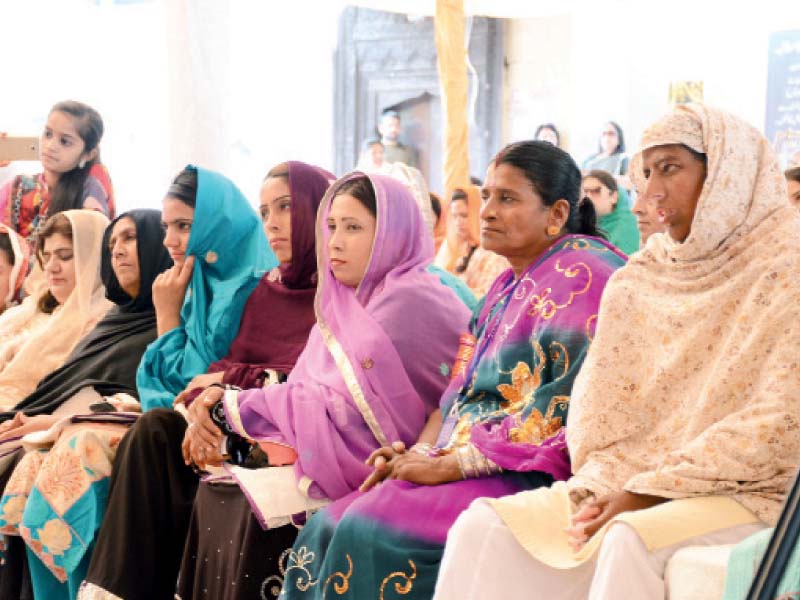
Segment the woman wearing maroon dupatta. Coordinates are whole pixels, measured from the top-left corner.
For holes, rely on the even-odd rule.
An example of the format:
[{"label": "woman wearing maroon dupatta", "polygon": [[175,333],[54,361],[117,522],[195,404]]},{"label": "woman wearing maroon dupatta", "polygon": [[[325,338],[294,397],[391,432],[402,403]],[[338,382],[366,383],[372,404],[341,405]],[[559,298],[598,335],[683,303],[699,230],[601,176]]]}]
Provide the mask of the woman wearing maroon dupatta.
[{"label": "woman wearing maroon dupatta", "polygon": [[[433,242],[413,197],[404,185],[386,176],[354,173],[338,181],[329,191],[318,212],[318,270],[320,278],[315,305],[317,320],[307,345],[286,383],[245,391],[228,390],[212,411],[215,420],[224,407],[224,425],[228,430],[266,446],[271,460],[276,447],[295,455],[293,465],[260,469],[265,484],[245,469],[233,473],[248,493],[263,526],[276,527],[355,490],[371,469],[363,462],[373,451],[392,440],[414,441],[449,381],[449,368],[458,347],[458,338],[467,326],[468,312],[457,296],[426,271],[433,257]],[[278,576],[262,582],[253,597],[277,597],[283,579]],[[204,565],[208,555],[199,552],[183,564]],[[206,417],[192,406],[195,428],[202,428]],[[229,583],[225,591],[217,588],[215,598],[228,599],[234,597]],[[288,550],[276,565],[282,575]],[[211,546],[205,553],[217,552]],[[215,399],[223,395],[216,389]]]},{"label": "woman wearing maroon dupatta", "polygon": [[[196,472],[184,462],[180,447],[188,424],[180,412],[167,409],[154,409],[144,414],[121,442],[112,474],[107,515],[97,539],[97,547],[79,598],[173,598],[198,480]],[[263,278],[247,300],[238,334],[225,357],[209,366],[208,373],[194,378],[177,400],[178,404],[195,398],[208,386],[224,383],[241,387],[261,387],[267,380],[284,378],[290,372],[303,349],[314,322],[313,302],[316,289],[315,217],[317,208],[333,176],[321,169],[299,162],[289,162],[273,168],[265,179],[261,193],[261,212],[268,239],[281,265]],[[224,507],[229,524],[243,523],[237,545],[248,539],[249,507],[240,494],[232,495]]]}]

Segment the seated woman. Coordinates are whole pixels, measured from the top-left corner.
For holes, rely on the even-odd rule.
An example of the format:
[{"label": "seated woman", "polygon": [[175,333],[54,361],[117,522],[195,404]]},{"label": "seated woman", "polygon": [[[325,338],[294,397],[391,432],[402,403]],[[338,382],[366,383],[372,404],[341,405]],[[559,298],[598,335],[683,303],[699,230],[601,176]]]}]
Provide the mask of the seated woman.
[{"label": "seated woman", "polygon": [[[429,230],[431,235],[435,237],[436,227],[436,215],[430,200],[430,194],[421,172],[417,169],[398,162],[391,164],[386,174],[405,184],[416,201],[424,222]],[[442,284],[452,289],[461,301],[472,311],[477,303],[474,293],[464,282],[451,273],[431,262],[427,271],[437,276]]]},{"label": "seated woman", "polygon": [[30,176],[18,176],[0,189],[0,220],[22,236],[33,246],[48,217],[63,211],[84,208],[100,211],[109,218],[115,218],[114,194],[108,172],[100,161],[99,146],[104,130],[102,118],[96,110],[85,104],[75,101],[61,101],[51,108],[40,142],[41,161],[43,170],[41,174]]},{"label": "seated woman", "polygon": [[[92,539],[102,517],[111,465],[117,444],[135,415],[114,413],[116,402],[136,408],[135,374],[145,348],[156,338],[156,320],[151,298],[151,286],[156,276],[173,264],[163,245],[160,212],[152,210],[136,210],[125,214],[108,226],[102,244],[101,274],[108,299],[115,305],[87,336],[83,338],[65,363],[42,380],[35,390],[14,408],[17,414],[39,415],[4,435],[18,437],[23,433],[29,433],[22,441],[28,452],[11,475],[0,500],[0,531],[7,536],[21,536],[27,545],[33,588],[36,597],[52,599],[74,597],[88,563]],[[30,429],[46,430],[50,424],[54,426],[42,436],[30,435]],[[3,572],[3,585],[8,585],[9,572]]]},{"label": "seated woman", "polygon": [[561,148],[560,138],[560,134],[555,124],[553,123],[541,123],[536,129],[534,135],[534,140],[549,142],[557,147]]},{"label": "seated woman", "polygon": [[594,170],[587,173],[584,177],[582,185],[582,192],[594,205],[598,218],[598,225],[606,234],[609,241],[628,256],[639,249],[640,241],[635,218],[628,204],[628,196],[624,189],[618,187],[616,180],[608,172],[600,170]]},{"label": "seated woman", "polygon": [[108,222],[104,216],[93,211],[74,210],[55,215],[44,225],[37,242],[37,258],[47,278],[47,288],[36,295],[27,297],[21,305],[5,312],[0,318],[0,411],[9,411],[33,391],[42,378],[62,365],[78,343],[96,324],[112,305],[106,298],[99,267],[102,237]]},{"label": "seated woman", "polygon": [[[97,537],[97,548],[81,592],[81,598],[108,597],[137,598],[143,596],[171,598],[174,594],[199,477],[185,461],[180,450],[187,424],[180,412],[164,408],[154,408],[141,417],[121,443],[112,475],[107,516]],[[244,306],[240,329],[226,356],[210,365],[207,373],[194,377],[178,397],[179,402],[192,399],[209,386],[223,384],[252,389],[286,377],[302,352],[314,322],[314,298],[317,280],[314,216],[333,176],[319,168],[299,162],[290,162],[273,167],[262,183],[260,205],[264,231],[281,266],[264,275]],[[232,528],[241,526],[245,532],[241,537],[228,536],[224,552],[209,557],[208,569],[214,571],[232,555],[243,563],[244,571],[256,576],[270,569],[266,556],[277,549],[276,536],[265,536],[251,515],[250,507],[236,487],[202,485],[196,510],[210,510]],[[143,523],[148,531],[159,531],[158,536],[141,535]],[[233,581],[247,591],[244,576]],[[289,535],[294,527],[288,526],[284,535]],[[191,585],[193,578],[183,578]]]},{"label": "seated woman", "polygon": [[598,141],[598,151],[585,159],[580,167],[586,172],[593,170],[602,170],[611,174],[620,186],[626,189],[631,189],[631,182],[629,174],[629,158],[625,152],[626,148],[622,129],[615,121],[608,121],[604,125]]},{"label": "seated woman", "polygon": [[665,598],[664,567],[674,552],[685,545],[732,544],[775,519],[797,466],[800,437],[798,422],[800,387],[794,350],[800,343],[800,324],[795,315],[800,299],[800,222],[786,199],[777,160],[767,140],[756,129],[727,113],[700,105],[684,105],[648,128],[631,170],[642,195],[655,201],[669,235],[655,235],[609,283],[598,319],[598,330],[576,386],[567,438],[574,474],[566,483],[489,502],[479,501],[463,514],[451,530],[437,590],[437,599],[517,598],[522,590],[535,590],[543,598]]},{"label": "seated woman", "polygon": [[[291,448],[295,455],[294,467],[265,469],[276,483],[266,488],[257,506],[266,524],[291,521],[293,515],[321,505],[320,499],[336,499],[354,491],[371,469],[364,462],[373,450],[397,439],[412,443],[435,408],[434,401],[447,386],[450,364],[457,349],[459,332],[467,325],[468,312],[451,291],[425,270],[433,255],[433,242],[408,188],[388,177],[355,173],[340,179],[329,191],[318,213],[318,231],[323,237],[318,243],[319,286],[317,293],[317,321],[306,348],[286,383],[261,389],[225,393],[223,427],[250,440]],[[201,403],[189,409],[194,422],[187,439],[192,456],[215,443],[206,436],[210,416],[202,407],[222,400],[222,390],[211,388]],[[262,586],[280,588],[281,576],[263,582]],[[281,498],[285,513],[272,508],[275,498]],[[283,574],[287,551],[277,564],[277,572]],[[229,533],[218,529],[218,544]],[[200,553],[190,562],[202,564]],[[294,495],[298,501],[285,502]]]},{"label": "seated woman", "polygon": [[279,264],[269,248],[258,218],[247,200],[232,182],[219,173],[188,165],[174,180],[163,201],[163,221],[166,232],[164,243],[176,265],[157,278],[153,287],[153,301],[156,309],[159,338],[146,350],[137,377],[137,386],[143,411],[169,407],[195,376],[205,373],[211,363],[225,356],[238,332],[245,303],[263,275]]},{"label": "seated woman", "polygon": [[482,298],[500,274],[510,267],[507,258],[481,247],[480,231],[481,191],[477,186],[469,186],[463,189],[458,189],[453,192],[449,210],[447,237],[436,258],[436,264],[461,278],[478,298]]},{"label": "seated woman", "polygon": [[631,211],[636,218],[636,225],[639,232],[640,244],[639,248],[644,248],[649,238],[654,234],[666,232],[666,226],[664,220],[659,216],[657,203],[651,198],[645,198],[641,194],[637,194],[633,205]]},{"label": "seated woman", "polygon": [[[624,257],[597,235],[593,205],[580,202],[580,170],[567,153],[544,141],[515,143],[498,153],[488,170],[481,213],[483,246],[508,258],[512,268],[498,278],[474,313],[471,334],[463,336],[452,381],[411,451],[404,450],[408,440],[392,435],[367,460],[375,469],[361,488],[367,490],[383,479],[383,484],[369,491],[350,494],[312,517],[299,536],[285,566],[286,574],[282,598],[341,596],[360,599],[380,597],[389,586],[409,598],[431,598],[447,531],[458,514],[477,496],[498,496],[549,484],[570,475],[563,430],[573,382],[589,345],[603,288],[614,271],[624,263]],[[241,406],[239,417],[245,431],[259,431],[257,422]]]},{"label": "seated woman", "polygon": [[7,309],[18,305],[21,301],[23,284],[28,273],[30,264],[30,248],[26,241],[7,226],[0,224],[0,315]]}]

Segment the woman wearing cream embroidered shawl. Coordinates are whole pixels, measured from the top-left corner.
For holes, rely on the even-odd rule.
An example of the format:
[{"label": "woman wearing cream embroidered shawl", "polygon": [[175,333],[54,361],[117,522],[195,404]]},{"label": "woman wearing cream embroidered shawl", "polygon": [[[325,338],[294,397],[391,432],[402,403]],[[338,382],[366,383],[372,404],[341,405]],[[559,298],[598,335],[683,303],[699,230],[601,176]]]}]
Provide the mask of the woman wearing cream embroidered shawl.
[{"label": "woman wearing cream embroidered shawl", "polygon": [[[473,504],[451,529],[435,598],[537,597],[556,598],[665,598],[663,575],[667,560],[680,546],[734,543],[775,520],[796,467],[800,441],[798,414],[800,407],[800,323],[796,312],[800,302],[800,219],[788,203],[777,161],[765,138],[752,127],[731,115],[700,105],[681,106],[648,129],[631,169],[639,191],[655,201],[668,233],[654,235],[607,284],[591,349],[575,385],[567,437],[574,477],[551,488]],[[694,160],[702,167],[694,188],[686,184]],[[503,572],[502,580],[485,576]]]},{"label": "woman wearing cream embroidered shawl", "polygon": [[73,210],[60,213],[69,220],[72,231],[76,283],[73,291],[65,301],[49,314],[39,309],[39,300],[43,292],[26,298],[21,305],[6,311],[0,320],[0,411],[8,411],[34,390],[41,379],[63,363],[83,336],[89,332],[112,305],[107,301],[99,270],[102,237],[109,220],[105,216],[95,211]]}]

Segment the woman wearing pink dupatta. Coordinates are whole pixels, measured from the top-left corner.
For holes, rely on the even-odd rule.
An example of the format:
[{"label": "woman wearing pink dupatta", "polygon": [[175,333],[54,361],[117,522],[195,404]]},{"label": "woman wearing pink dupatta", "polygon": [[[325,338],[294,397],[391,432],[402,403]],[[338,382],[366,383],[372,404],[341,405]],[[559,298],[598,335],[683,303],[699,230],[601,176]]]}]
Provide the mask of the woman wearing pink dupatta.
[{"label": "woman wearing pink dupatta", "polygon": [[[356,173],[337,182],[325,196],[318,211],[317,230],[318,285],[315,306],[316,321],[307,344],[285,382],[243,391],[228,387],[223,408],[221,389],[210,387],[190,406],[184,452],[202,467],[219,441],[204,447],[203,432],[211,419],[207,407],[213,405],[213,419],[226,431],[260,443],[268,452],[269,468],[226,467],[245,492],[255,515],[272,547],[289,548],[298,530],[294,524],[311,510],[354,490],[370,470],[363,461],[386,440],[415,439],[449,380],[449,367],[457,350],[459,333],[467,327],[468,311],[454,293],[425,271],[433,257],[432,240],[412,195],[403,184],[389,178]],[[262,553],[259,561],[276,574],[262,581],[251,560],[252,549],[244,549],[216,571],[211,567],[241,535],[235,520],[195,506],[190,534],[181,568],[178,597],[189,599],[202,593],[222,599],[278,596],[288,552],[279,555]],[[227,499],[222,510],[229,516],[231,507]]]},{"label": "woman wearing pink dupatta", "polygon": [[375,197],[375,234],[368,266],[357,288],[338,281],[331,268],[328,249],[331,235],[327,223],[332,204],[342,193],[357,194],[349,188],[367,176],[355,172],[334,183],[320,206],[317,223],[319,285],[315,305],[317,320],[307,346],[285,384],[241,392],[229,391],[224,398],[225,418],[232,430],[248,439],[291,446],[298,454],[294,467],[297,486],[311,498],[337,499],[355,490],[371,470],[363,461],[377,448],[395,440],[414,441],[448,383],[450,367],[458,346],[458,336],[467,327],[468,311],[451,290],[443,287],[426,269],[433,259],[433,244],[416,203],[406,187],[387,176],[371,175],[368,180]]}]

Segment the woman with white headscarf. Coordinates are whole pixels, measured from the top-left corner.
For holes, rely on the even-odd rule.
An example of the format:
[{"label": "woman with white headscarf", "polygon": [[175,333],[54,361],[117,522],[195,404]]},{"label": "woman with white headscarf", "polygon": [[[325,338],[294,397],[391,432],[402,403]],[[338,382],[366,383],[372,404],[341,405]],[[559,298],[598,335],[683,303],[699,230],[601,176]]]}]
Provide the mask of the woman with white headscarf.
[{"label": "woman with white headscarf", "polygon": [[681,546],[735,543],[776,520],[800,456],[800,325],[796,308],[800,303],[800,219],[786,199],[778,163],[766,139],[750,125],[724,112],[699,105],[680,106],[645,131],[641,151],[633,158],[632,174],[642,195],[655,202],[667,233],[651,235],[645,247],[612,277],[606,288],[591,349],[574,386],[567,432],[573,477],[552,487],[494,500],[478,500],[460,517],[450,532],[437,587],[436,600],[484,598],[665,598],[664,572],[667,561]]}]

